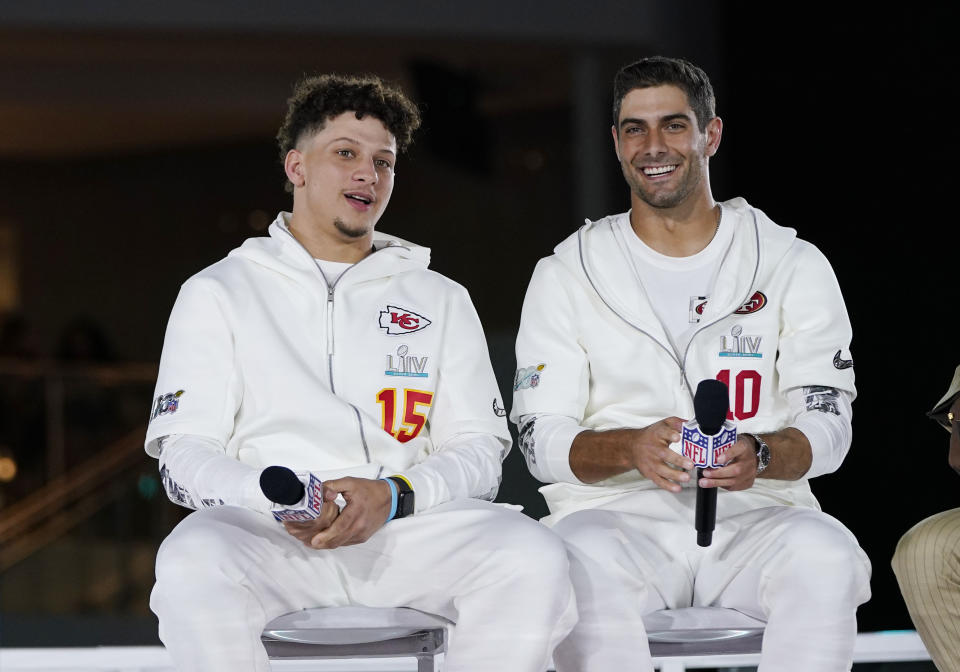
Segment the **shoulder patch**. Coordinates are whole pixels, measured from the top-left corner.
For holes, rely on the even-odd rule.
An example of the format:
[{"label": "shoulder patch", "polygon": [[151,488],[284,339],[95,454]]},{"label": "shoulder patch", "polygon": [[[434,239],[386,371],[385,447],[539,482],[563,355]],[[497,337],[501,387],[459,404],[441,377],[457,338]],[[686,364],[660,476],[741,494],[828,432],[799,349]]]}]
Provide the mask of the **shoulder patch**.
[{"label": "shoulder patch", "polygon": [[514,387],[514,391],[530,388],[534,388],[539,385],[541,372],[545,368],[545,364],[541,364],[524,368],[519,368],[515,374]]}]

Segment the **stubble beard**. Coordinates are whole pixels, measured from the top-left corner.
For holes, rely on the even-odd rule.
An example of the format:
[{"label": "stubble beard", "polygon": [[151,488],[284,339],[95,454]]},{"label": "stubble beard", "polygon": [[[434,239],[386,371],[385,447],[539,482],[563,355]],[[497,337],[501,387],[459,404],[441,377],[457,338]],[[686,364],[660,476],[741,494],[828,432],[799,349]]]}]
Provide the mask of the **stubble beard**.
[{"label": "stubble beard", "polygon": [[343,219],[336,217],[333,222],[334,226],[339,233],[349,238],[356,239],[362,238],[370,233],[369,228],[362,226],[350,227]]},{"label": "stubble beard", "polygon": [[695,190],[702,177],[702,172],[696,163],[678,164],[682,167],[686,165],[688,169],[680,184],[673,190],[669,192],[651,192],[645,189],[640,179],[635,174],[641,172],[640,168],[627,163],[622,163],[622,172],[633,193],[646,204],[657,209],[671,209],[683,204]]}]

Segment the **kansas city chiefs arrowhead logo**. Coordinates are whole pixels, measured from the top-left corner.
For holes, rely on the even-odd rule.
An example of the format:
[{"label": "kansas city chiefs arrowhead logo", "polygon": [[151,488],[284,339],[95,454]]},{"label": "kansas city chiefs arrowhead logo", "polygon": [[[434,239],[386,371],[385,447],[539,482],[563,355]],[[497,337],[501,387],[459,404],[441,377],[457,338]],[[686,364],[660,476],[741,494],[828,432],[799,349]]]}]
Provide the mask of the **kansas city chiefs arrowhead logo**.
[{"label": "kansas city chiefs arrowhead logo", "polygon": [[392,305],[388,305],[386,309],[379,312],[379,324],[380,328],[385,329],[388,335],[399,335],[412,333],[423,329],[430,325],[432,321],[425,317],[408,309]]}]

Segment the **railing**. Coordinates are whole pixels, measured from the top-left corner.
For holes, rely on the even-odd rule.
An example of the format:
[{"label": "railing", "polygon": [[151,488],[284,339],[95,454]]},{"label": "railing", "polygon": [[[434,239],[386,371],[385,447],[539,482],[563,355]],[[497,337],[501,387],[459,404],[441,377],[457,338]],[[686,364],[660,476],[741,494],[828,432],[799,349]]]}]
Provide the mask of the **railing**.
[{"label": "railing", "polygon": [[[0,405],[7,405],[2,416],[6,426],[0,428],[0,450],[19,470],[12,482],[4,484],[4,498],[0,503],[0,573],[64,535],[117,498],[117,489],[106,487],[144,460],[142,444],[157,368],[155,363],[100,364],[96,363],[67,363],[50,360],[0,358]],[[92,415],[96,431],[85,431]]]}]

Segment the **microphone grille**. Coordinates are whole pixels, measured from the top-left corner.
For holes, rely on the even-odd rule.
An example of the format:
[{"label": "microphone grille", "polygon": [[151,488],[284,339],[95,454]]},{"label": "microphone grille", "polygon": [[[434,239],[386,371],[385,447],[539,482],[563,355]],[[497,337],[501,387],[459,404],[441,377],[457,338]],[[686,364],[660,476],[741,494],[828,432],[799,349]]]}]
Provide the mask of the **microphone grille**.
[{"label": "microphone grille", "polygon": [[727,415],[729,408],[729,394],[727,385],[719,380],[706,379],[699,382],[694,398],[695,417],[703,433],[707,435],[713,435],[719,432]]},{"label": "microphone grille", "polygon": [[303,497],[305,490],[303,484],[291,469],[281,466],[271,466],[263,469],[259,480],[261,489],[266,497],[272,502],[283,505],[292,505],[298,503]]}]

